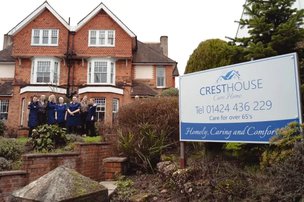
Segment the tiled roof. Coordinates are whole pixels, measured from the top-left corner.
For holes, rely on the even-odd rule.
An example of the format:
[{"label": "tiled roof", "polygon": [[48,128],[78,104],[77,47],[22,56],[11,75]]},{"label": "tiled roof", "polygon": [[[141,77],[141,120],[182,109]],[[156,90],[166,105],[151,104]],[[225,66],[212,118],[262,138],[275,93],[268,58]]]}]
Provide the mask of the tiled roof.
[{"label": "tiled roof", "polygon": [[15,60],[12,56],[12,46],[11,46],[7,47],[7,48],[0,51],[0,62],[15,62]]},{"label": "tiled roof", "polygon": [[0,95],[3,96],[11,96],[13,92],[13,85],[12,87],[13,81],[11,80],[5,80],[7,81],[3,81],[1,82],[0,80]]},{"label": "tiled roof", "polygon": [[136,96],[145,96],[143,97],[150,96],[154,96],[158,94],[157,92],[156,92],[151,88],[147,85],[143,83],[137,81],[133,81],[132,88],[131,96],[133,97]]},{"label": "tiled roof", "polygon": [[133,56],[133,63],[143,63],[162,64],[176,64],[177,62],[169,58],[162,54],[162,50],[159,44],[157,43],[154,44],[150,43],[145,43],[138,41],[137,42],[137,49]]}]

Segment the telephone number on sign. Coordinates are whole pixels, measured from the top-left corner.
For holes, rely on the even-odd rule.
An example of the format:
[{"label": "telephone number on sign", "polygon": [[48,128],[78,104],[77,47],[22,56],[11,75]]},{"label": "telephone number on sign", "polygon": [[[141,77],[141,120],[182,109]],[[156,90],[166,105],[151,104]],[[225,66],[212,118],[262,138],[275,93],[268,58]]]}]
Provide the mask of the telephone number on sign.
[{"label": "telephone number on sign", "polygon": [[271,100],[262,100],[262,101],[242,102],[240,102],[232,104],[225,104],[207,105],[195,106],[196,113],[199,114],[209,114],[220,113],[235,112],[239,112],[258,111],[268,111],[272,109],[273,105]]}]

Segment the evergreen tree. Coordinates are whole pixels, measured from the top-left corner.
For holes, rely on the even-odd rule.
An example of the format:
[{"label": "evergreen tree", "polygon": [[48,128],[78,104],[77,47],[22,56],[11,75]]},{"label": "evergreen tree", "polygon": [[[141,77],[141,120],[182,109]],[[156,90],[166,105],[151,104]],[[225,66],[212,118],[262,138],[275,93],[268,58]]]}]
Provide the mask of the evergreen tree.
[{"label": "evergreen tree", "polygon": [[185,73],[189,73],[208,69],[218,67],[232,64],[236,62],[236,58],[240,58],[238,53],[240,52],[240,48],[235,46],[232,46],[225,41],[218,39],[210,39],[200,43],[196,49],[194,51],[188,60],[186,68]]},{"label": "evergreen tree", "polygon": [[302,42],[304,38],[303,21],[304,11],[292,7],[295,1],[296,0],[248,0],[244,6],[244,14],[249,18],[240,20],[240,25],[247,28],[249,36],[235,39],[236,43],[245,48],[245,56],[246,60],[255,59],[294,52],[298,52],[301,59],[303,54],[301,44],[298,42]]}]

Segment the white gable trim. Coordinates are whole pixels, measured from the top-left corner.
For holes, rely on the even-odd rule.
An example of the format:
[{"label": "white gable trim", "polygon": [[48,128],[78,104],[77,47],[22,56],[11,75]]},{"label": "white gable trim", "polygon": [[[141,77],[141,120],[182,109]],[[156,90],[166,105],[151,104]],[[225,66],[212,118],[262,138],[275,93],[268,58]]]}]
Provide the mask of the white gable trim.
[{"label": "white gable trim", "polygon": [[46,9],[48,9],[63,25],[69,30],[70,30],[70,26],[69,25],[54,9],[50,6],[48,2],[45,2],[35,10],[23,20],[12,29],[8,32],[8,35],[14,35],[17,33],[39,15]]},{"label": "white gable trim", "polygon": [[102,3],[101,3],[92,11],[84,18],[79,22],[75,29],[75,31],[77,31],[89,21],[102,9],[120,26],[123,30],[127,32],[129,36],[133,37],[137,37],[136,36],[121,20],[113,13]]}]

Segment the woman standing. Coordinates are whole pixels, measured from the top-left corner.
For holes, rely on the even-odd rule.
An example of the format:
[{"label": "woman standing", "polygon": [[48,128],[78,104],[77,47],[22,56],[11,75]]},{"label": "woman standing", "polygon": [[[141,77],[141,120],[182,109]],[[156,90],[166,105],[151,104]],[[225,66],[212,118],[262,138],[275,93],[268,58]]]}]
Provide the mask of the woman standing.
[{"label": "woman standing", "polygon": [[29,112],[28,124],[29,130],[29,137],[33,136],[32,135],[32,130],[36,128],[38,125],[38,100],[37,96],[33,96],[31,101],[28,106]]},{"label": "woman standing", "polygon": [[92,136],[96,136],[95,124],[96,116],[96,108],[95,101],[92,97],[91,99],[90,97],[88,107],[88,111],[86,119],[86,125],[87,135]]},{"label": "woman standing", "polygon": [[49,125],[52,125],[56,123],[55,115],[56,105],[56,98],[54,94],[50,95],[48,100],[47,107],[47,120]]},{"label": "woman standing", "polygon": [[43,125],[47,123],[47,118],[46,111],[47,103],[45,99],[46,98],[45,95],[41,95],[39,100],[38,103],[39,108],[38,109],[38,125]]},{"label": "woman standing", "polygon": [[81,124],[80,122],[81,128],[81,134],[85,134],[86,132],[86,119],[88,112],[88,107],[87,96],[84,96],[81,101],[80,104],[81,107],[80,108]]},{"label": "woman standing", "polygon": [[67,114],[66,115],[67,111],[67,107],[65,103],[64,104],[64,100],[63,97],[59,97],[58,102],[59,100],[59,102],[56,107],[55,114],[55,119],[56,119],[59,126],[59,127],[63,128],[65,127],[65,123]]},{"label": "woman standing", "polygon": [[77,129],[80,123],[80,105],[78,101],[76,96],[73,96],[72,101],[69,105],[67,109],[67,123],[68,133],[73,133],[77,134]]}]

